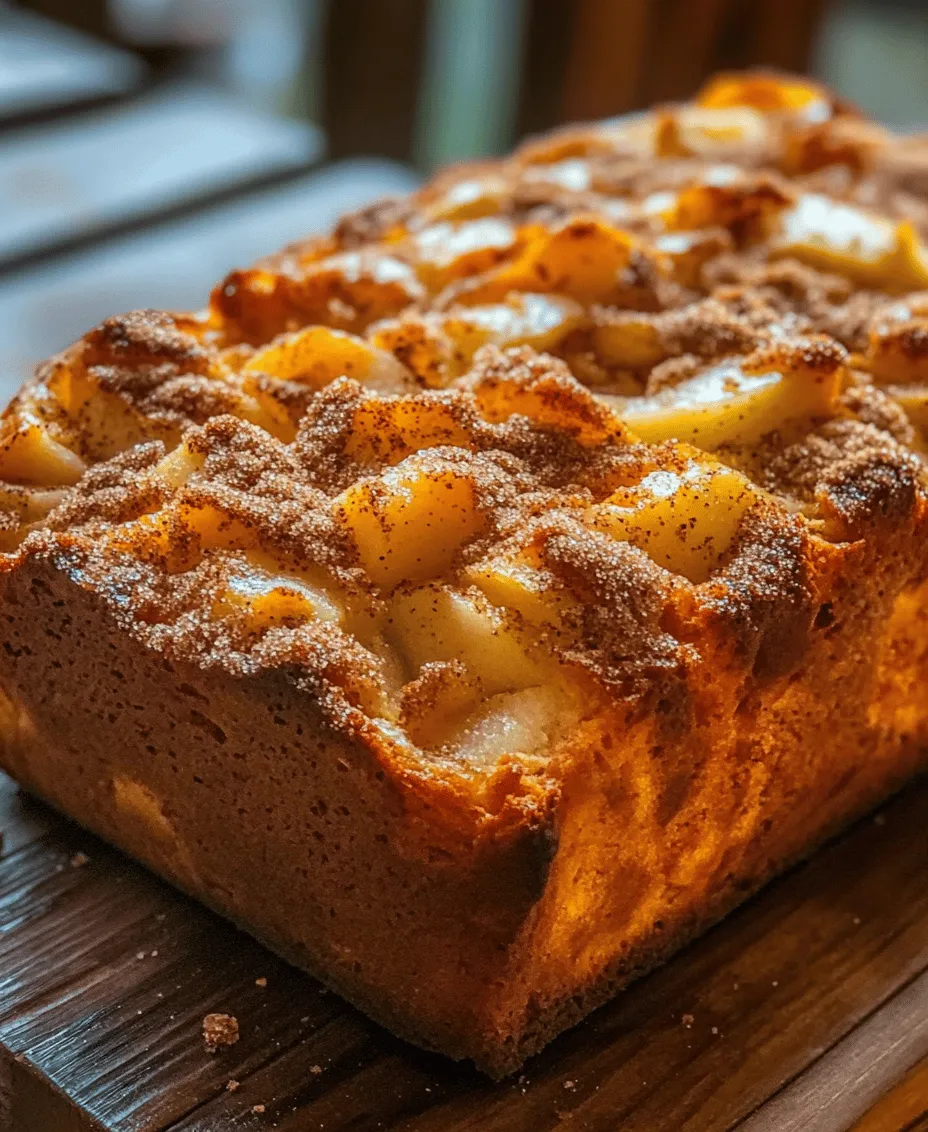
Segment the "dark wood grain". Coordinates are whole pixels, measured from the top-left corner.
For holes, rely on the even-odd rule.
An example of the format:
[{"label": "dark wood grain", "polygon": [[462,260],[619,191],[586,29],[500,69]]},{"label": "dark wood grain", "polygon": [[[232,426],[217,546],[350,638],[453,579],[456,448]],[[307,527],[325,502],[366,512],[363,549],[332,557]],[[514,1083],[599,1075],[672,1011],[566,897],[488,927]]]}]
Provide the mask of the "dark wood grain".
[{"label": "dark wood grain", "polygon": [[747,44],[747,59],[752,62],[793,71],[804,71],[808,68],[825,11],[831,0],[758,0],[752,7],[754,20],[752,41]]},{"label": "dark wood grain", "polygon": [[648,0],[576,0],[570,56],[564,81],[563,114],[567,122],[605,117],[640,107],[644,96],[641,87],[643,71],[647,64],[649,37],[656,33],[653,25],[654,7]]},{"label": "dark wood grain", "polygon": [[853,1127],[852,1132],[887,1132],[890,1128],[896,1132],[926,1132],[928,1128],[928,1057],[925,1057],[887,1094],[876,1103]]},{"label": "dark wood grain", "polygon": [[661,101],[690,98],[716,66],[720,42],[726,38],[728,24],[733,16],[734,0],[660,0],[659,33],[650,41],[648,63],[643,69],[641,88],[638,93],[638,103],[645,105]]},{"label": "dark wood grain", "polygon": [[[743,1132],[813,1132],[829,1128],[840,1130],[847,1128],[899,1081],[901,1074],[928,1053],[928,972],[915,979],[831,1050],[797,1080],[753,1115],[743,1126]],[[927,1107],[928,1096],[922,1097]]]},{"label": "dark wood grain", "polygon": [[[407,1129],[411,1132],[544,1132],[562,1125],[594,1132],[696,1132],[729,1129],[750,1118],[744,1129],[842,1129],[898,1083],[922,1054],[928,1016],[928,837],[928,784],[915,787],[770,888],[655,974],[633,987],[527,1065],[521,1078],[499,1084],[401,1043],[250,940],[75,827],[0,785],[0,815],[8,846],[0,863],[0,1099],[0,1115],[14,1132],[206,1132],[277,1127],[282,1132]],[[243,1035],[236,1046],[211,1057],[199,1037],[202,1015],[217,1010],[236,1015]],[[818,1121],[786,1123],[798,1113]]]},{"label": "dark wood grain", "polygon": [[525,21],[521,65],[519,71],[519,88],[517,122],[517,133],[521,137],[538,133],[563,119],[564,78],[570,54],[575,9],[563,0],[523,0]]},{"label": "dark wood grain", "polygon": [[403,160],[411,160],[425,45],[427,6],[424,0],[379,0],[375,5],[366,0],[337,0],[326,5],[323,125],[332,157],[360,154],[376,154]]},{"label": "dark wood grain", "polygon": [[[560,5],[573,16],[568,30],[545,18],[547,5],[539,0],[535,3],[541,17],[534,22],[542,35],[551,27],[570,48],[566,66],[560,66],[559,55],[546,45],[535,45],[528,59],[552,60],[547,83],[552,90],[562,85],[559,120],[571,120],[607,117],[661,102],[689,97],[719,68],[771,65],[791,70],[807,70],[828,0],[576,0],[572,5]],[[558,102],[533,92],[531,80],[522,96],[529,99],[528,118],[534,130],[557,122],[558,115],[545,121],[540,111]]]}]

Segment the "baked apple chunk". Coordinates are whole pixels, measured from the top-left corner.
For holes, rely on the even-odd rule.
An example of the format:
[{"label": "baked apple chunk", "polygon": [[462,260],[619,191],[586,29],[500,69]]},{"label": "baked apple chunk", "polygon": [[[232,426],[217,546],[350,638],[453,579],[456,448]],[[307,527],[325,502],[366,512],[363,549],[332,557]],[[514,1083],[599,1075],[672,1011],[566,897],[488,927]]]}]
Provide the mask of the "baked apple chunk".
[{"label": "baked apple chunk", "polygon": [[448,171],[407,200],[382,202],[222,282],[199,314],[142,311],[110,319],[35,373],[0,420],[0,585],[3,594],[0,765],[23,785],[240,924],[402,1036],[502,1075],[924,767],[928,748],[928,286],[924,140],[894,138],[809,80],[759,74],[719,76],[691,103],[539,138],[503,160]]}]

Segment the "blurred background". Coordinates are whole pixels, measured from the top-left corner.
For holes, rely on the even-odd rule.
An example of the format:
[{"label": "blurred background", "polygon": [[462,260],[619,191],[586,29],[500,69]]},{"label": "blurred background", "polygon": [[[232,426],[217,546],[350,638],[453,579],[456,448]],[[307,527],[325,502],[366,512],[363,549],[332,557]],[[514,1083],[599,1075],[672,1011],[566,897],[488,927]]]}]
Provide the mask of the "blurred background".
[{"label": "blurred background", "polygon": [[816,74],[880,120],[902,129],[928,128],[928,0],[19,0],[0,0],[0,399],[5,399],[37,360],[59,349],[110,313],[138,306],[197,307],[227,269],[332,223],[339,214],[385,194],[407,191],[438,164],[507,151],[519,137],[572,120],[610,116],[690,94],[717,68],[764,64]]}]

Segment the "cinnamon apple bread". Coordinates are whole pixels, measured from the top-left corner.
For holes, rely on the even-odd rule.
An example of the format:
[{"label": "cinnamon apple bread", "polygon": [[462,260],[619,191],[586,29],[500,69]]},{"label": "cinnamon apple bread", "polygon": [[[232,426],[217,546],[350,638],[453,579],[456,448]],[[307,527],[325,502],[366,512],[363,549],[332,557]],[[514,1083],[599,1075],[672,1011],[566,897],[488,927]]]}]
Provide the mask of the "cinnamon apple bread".
[{"label": "cinnamon apple bread", "polygon": [[409,199],[381,203],[222,282],[199,314],[140,312],[110,319],[36,372],[2,417],[2,766],[24,786],[244,926],[402,1036],[502,1075],[926,765],[928,718],[928,141],[891,135],[807,80],[750,74],[716,78],[692,103],[542,137],[505,160],[451,169]]}]

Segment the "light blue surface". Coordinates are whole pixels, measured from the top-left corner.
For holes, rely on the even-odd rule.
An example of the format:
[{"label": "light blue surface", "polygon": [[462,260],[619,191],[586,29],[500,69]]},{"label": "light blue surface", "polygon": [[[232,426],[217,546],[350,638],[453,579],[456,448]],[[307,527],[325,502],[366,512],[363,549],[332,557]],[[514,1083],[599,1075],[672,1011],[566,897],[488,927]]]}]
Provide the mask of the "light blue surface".
[{"label": "light blue surface", "polygon": [[143,78],[144,66],[132,54],[97,42],[72,30],[21,10],[15,10],[0,2],[0,119],[29,112],[127,92]]},{"label": "light blue surface", "polygon": [[60,350],[104,318],[134,308],[197,309],[205,305],[210,290],[232,267],[245,265],[301,237],[329,229],[343,213],[363,206],[377,197],[409,191],[417,185],[417,176],[404,166],[381,159],[355,159],[328,166],[289,183],[164,224],[37,267],[11,273],[0,284],[0,405],[5,403],[37,362]]},{"label": "light blue surface", "polygon": [[0,262],[43,249],[269,173],[309,164],[322,156],[322,133],[309,124],[275,118],[239,104],[224,93],[202,85],[180,84],[130,104],[41,128],[22,129],[5,134],[0,145]]}]

